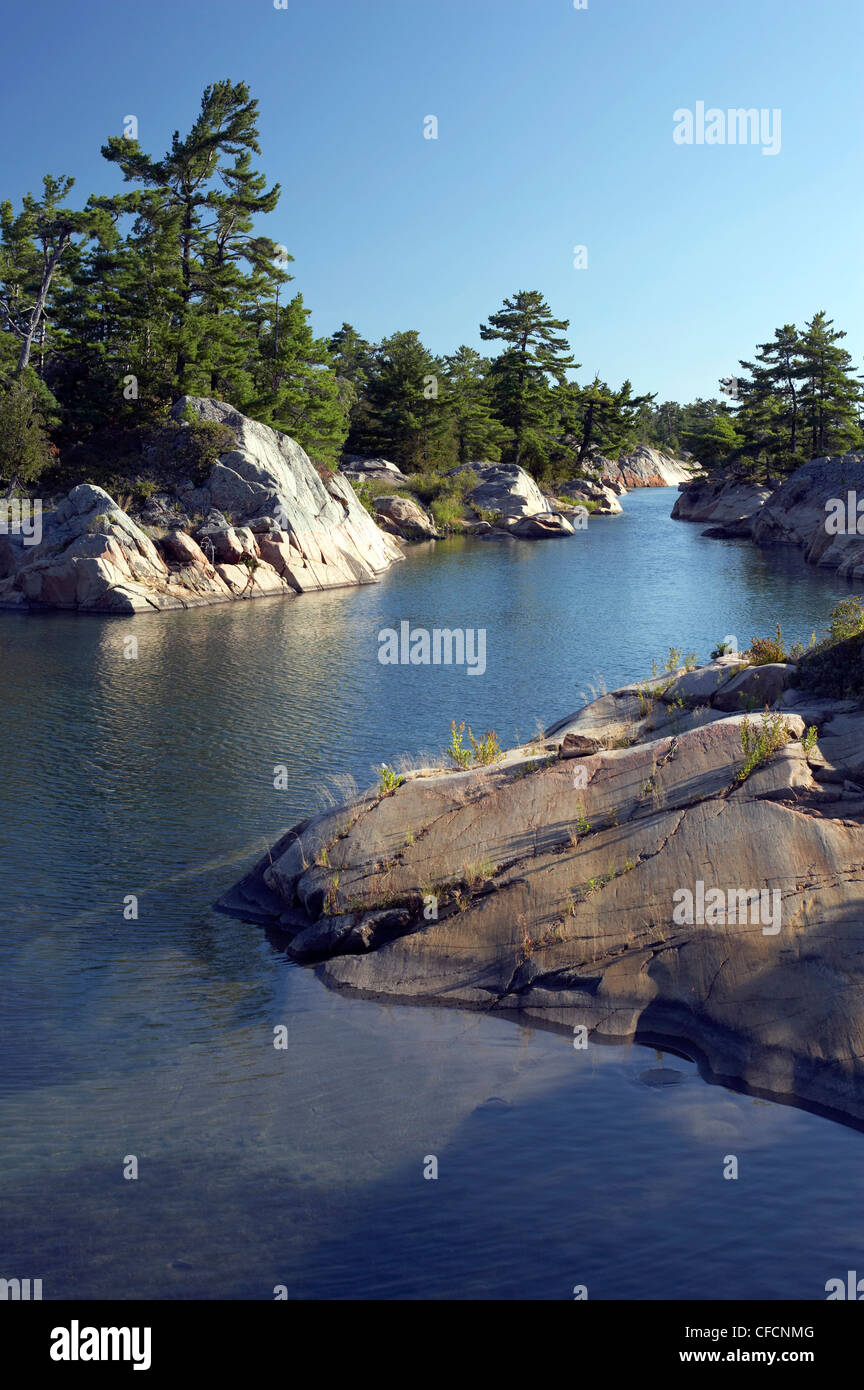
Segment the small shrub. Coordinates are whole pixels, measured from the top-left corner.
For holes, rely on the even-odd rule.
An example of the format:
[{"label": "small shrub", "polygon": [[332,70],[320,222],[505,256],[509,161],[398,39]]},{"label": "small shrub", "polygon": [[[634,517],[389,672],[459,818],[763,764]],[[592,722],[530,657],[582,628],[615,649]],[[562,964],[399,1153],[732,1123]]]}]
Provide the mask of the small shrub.
[{"label": "small shrub", "polygon": [[213,466],[222,455],[236,449],[237,443],[234,432],[222,422],[200,419],[189,406],[185,417],[189,428],[184,430],[181,459],[182,465],[188,469],[193,480],[199,487],[205,483]]},{"label": "small shrub", "polygon": [[446,494],[433,500],[430,504],[430,509],[437,528],[443,531],[448,530],[456,520],[462,519],[462,504],[458,497],[451,494]]},{"label": "small shrub", "polygon": [[464,719],[457,728],[455,720],[451,722],[451,742],[445,753],[462,769],[467,768],[471,761],[471,750],[464,747],[462,739],[465,728]]},{"label": "small shrub", "polygon": [[832,644],[837,643],[859,635],[864,631],[864,607],[860,598],[854,596],[837,602],[831,613],[828,631],[829,635],[829,640]]},{"label": "small shrub", "polygon": [[382,797],[393,793],[399,786],[403,784],[405,779],[403,775],[398,775],[389,764],[382,764],[379,770],[379,792]]},{"label": "small shrub", "polygon": [[742,782],[759,766],[790,740],[793,736],[781,713],[767,710],[762,715],[761,727],[745,718],[740,726],[740,739],[745,758],[744,767],[738,772],[736,780]]},{"label": "small shrub", "polygon": [[468,726],[467,735],[471,745],[470,749],[465,747],[463,741],[466,725],[464,720],[457,726],[454,719],[451,723],[451,739],[449,747],[445,751],[447,756],[451,758],[460,769],[466,769],[473,764],[477,766],[489,765],[501,759],[504,755],[494,731],[488,731],[478,740]]},{"label": "small shrub", "polygon": [[802,737],[801,741],[805,754],[809,754],[816,745],[818,738],[818,729],[814,726],[810,726]]},{"label": "small shrub", "polygon": [[774,638],[756,638],[752,639],[750,648],[747,654],[748,664],[752,666],[787,662],[788,656],[782,636],[781,626],[777,622],[776,629],[776,634]]},{"label": "small shrub", "polygon": [[475,739],[469,725],[468,736],[472,746],[474,762],[479,766],[489,765],[501,759],[504,755],[494,730],[487,730],[480,740]]}]

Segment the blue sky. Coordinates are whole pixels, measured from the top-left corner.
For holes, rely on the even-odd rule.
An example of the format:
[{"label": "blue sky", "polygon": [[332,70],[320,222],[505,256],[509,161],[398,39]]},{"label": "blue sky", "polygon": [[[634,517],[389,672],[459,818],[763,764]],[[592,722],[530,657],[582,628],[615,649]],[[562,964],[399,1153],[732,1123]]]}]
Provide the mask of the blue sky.
[{"label": "blue sky", "polygon": [[[862,0],[593,0],[581,11],[569,0],[290,0],[284,11],[263,0],[44,0],[6,10],[7,55],[0,97],[4,146],[0,195],[16,201],[48,171],[76,176],[74,196],[119,189],[120,175],[99,156],[100,144],[134,113],[143,147],[157,155],[193,121],[204,85],[221,77],[247,81],[259,101],[263,170],[283,187],[283,199],[265,229],[296,257],[292,270],[318,333],[329,334],[346,319],[370,340],[413,327],[435,353],[480,343],[478,325],[517,289],[541,289],[557,316],[568,318],[579,380],[598,374],[679,400],[717,394],[717,382],[779,325],[825,309],[848,334],[846,344],[860,366],[864,354],[864,278],[861,271],[864,122],[860,69],[864,16]],[[774,158],[751,146],[674,144],[673,113],[701,101],[709,107],[781,108],[782,147]],[[573,269],[575,245],[588,247],[588,269]],[[438,117],[438,140],[422,137],[427,115]]]}]

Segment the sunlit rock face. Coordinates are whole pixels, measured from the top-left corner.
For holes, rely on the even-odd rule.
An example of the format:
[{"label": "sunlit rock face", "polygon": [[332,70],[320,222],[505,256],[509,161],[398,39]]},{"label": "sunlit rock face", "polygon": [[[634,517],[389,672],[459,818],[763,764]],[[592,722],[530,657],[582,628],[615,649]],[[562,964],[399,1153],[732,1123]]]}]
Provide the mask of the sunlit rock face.
[{"label": "sunlit rock face", "polygon": [[674,458],[646,445],[641,445],[631,453],[615,461],[604,459],[598,461],[603,482],[619,484],[626,488],[673,486],[689,479],[691,475],[690,466],[684,461]]},{"label": "sunlit rock face", "polygon": [[[864,1118],[864,902],[864,792],[860,778],[864,710],[856,702],[814,699],[795,688],[795,667],[741,669],[737,657],[725,657],[697,670],[676,672],[609,693],[551,727],[537,744],[510,751],[486,767],[412,770],[391,793],[377,789],[295,826],[219,904],[226,911],[270,925],[295,959],[314,962],[329,986],[381,996],[478,1008],[620,1038],[648,1032],[689,1044],[723,1078]],[[776,697],[769,712],[743,713],[770,695]]]},{"label": "sunlit rock face", "polygon": [[187,515],[204,517],[191,534],[171,525],[145,529],[128,516],[105,490],[86,484],[74,488],[60,504],[44,514],[40,544],[27,545],[10,535],[0,557],[0,606],[8,608],[59,608],[98,613],[148,612],[373,582],[391,563],[404,557],[398,543],[376,526],[346,479],[335,473],[323,478],[296,441],[242,415],[225,402],[186,397],[173,408],[179,420],[189,413],[227,426],[235,435],[236,447],[218,457],[203,487],[181,482],[177,490]]}]

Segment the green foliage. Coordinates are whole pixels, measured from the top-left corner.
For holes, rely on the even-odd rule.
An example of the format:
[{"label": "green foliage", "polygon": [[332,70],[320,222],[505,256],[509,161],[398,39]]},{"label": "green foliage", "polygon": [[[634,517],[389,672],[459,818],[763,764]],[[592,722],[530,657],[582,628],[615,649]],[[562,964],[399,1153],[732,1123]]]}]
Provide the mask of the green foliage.
[{"label": "green foliage", "polygon": [[464,747],[464,737],[466,726],[464,719],[457,727],[454,719],[451,723],[451,741],[446,753],[460,769],[467,769],[470,765],[483,766],[490,765],[500,760],[504,755],[494,731],[487,731],[479,740],[474,736],[470,727],[466,729],[471,749]]},{"label": "green foliage", "polygon": [[753,638],[747,656],[748,665],[753,666],[787,662],[789,658],[783,639],[781,627],[777,622],[775,638]]},{"label": "green foliage", "polygon": [[397,774],[390,764],[382,764],[379,770],[379,782],[378,787],[379,793],[382,797],[393,793],[405,780],[404,776]]},{"label": "green foliage", "polygon": [[479,766],[490,765],[501,759],[504,755],[494,731],[487,730],[480,740],[475,739],[469,725],[468,734],[472,746],[474,763]]},{"label": "green foliage", "polygon": [[178,451],[181,469],[188,472],[198,487],[206,482],[212,468],[221,455],[236,449],[237,441],[234,432],[222,422],[203,419],[197,415],[192,407],[187,407],[184,417],[188,427],[183,431],[182,448]]},{"label": "green foliage", "polygon": [[451,722],[451,738],[449,747],[445,750],[447,755],[453,760],[460,769],[465,769],[470,765],[472,755],[471,750],[464,747],[463,738],[465,727],[464,719],[457,727],[455,720]]},{"label": "green foliage", "polygon": [[770,711],[766,709],[761,718],[761,726],[751,722],[749,717],[745,717],[740,726],[740,740],[745,759],[744,765],[735,778],[742,783],[759,766],[789,741],[793,736],[781,713]]},{"label": "green foliage", "polygon": [[812,752],[818,740],[818,731],[816,726],[809,726],[805,733],[801,739],[802,746],[806,754]]},{"label": "green foliage", "polygon": [[499,341],[505,344],[504,350],[493,362],[489,371],[494,413],[509,436],[503,453],[506,460],[526,467],[538,477],[548,468],[550,450],[558,425],[558,399],[551,386],[563,387],[567,370],[577,368],[564,335],[570,321],[555,319],[539,291],[521,291],[504,301],[503,307],[479,328],[483,341]]},{"label": "green foliage", "polygon": [[18,484],[31,484],[53,463],[56,452],[48,437],[29,374],[25,373],[5,385],[0,385],[0,477],[11,491]]},{"label": "green foliage", "polygon": [[836,604],[830,616],[828,632],[830,642],[837,643],[858,635],[864,632],[864,607],[860,598],[854,596],[847,599],[841,600]]},{"label": "green foliage", "polygon": [[462,506],[458,499],[455,495],[449,493],[441,496],[431,502],[430,509],[437,528],[442,531],[448,530],[462,515]]}]

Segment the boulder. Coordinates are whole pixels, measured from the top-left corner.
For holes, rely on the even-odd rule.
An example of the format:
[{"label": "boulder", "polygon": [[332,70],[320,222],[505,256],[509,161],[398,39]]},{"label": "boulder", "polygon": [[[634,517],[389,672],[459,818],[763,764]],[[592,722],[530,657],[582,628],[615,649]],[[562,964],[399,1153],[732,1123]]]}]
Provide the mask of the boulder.
[{"label": "boulder", "polygon": [[523,469],[517,465],[475,462],[461,466],[452,473],[470,470],[477,474],[480,481],[466,496],[465,500],[469,505],[500,516],[504,520],[510,522],[548,510],[547,502],[535,480]]},{"label": "boulder", "polygon": [[[628,746],[589,746],[566,734],[606,730],[627,710],[639,716],[640,696],[655,683],[646,681],[612,692],[563,722],[550,741],[581,755],[578,763],[517,748],[492,767],[410,773],[392,795],[369,793],[349,807],[335,808],[293,828],[219,905],[242,916],[247,901],[256,919],[284,925],[300,958],[319,960],[318,974],[329,986],[384,998],[477,1008],[568,1032],[582,1024],[599,1036],[623,1038],[642,1032],[697,1051],[717,1078],[864,1119],[864,961],[859,946],[864,924],[859,882],[864,851],[864,777],[819,783],[813,769],[857,770],[864,709],[827,705],[817,750],[804,751],[805,720],[795,711],[782,712],[781,742],[747,769],[742,725],[760,717],[703,707],[711,722],[670,734],[640,736]],[[689,694],[711,694],[719,671],[716,664]],[[372,918],[381,912],[397,913],[382,932]],[[437,902],[437,920],[424,913],[430,891]],[[769,668],[752,668],[763,679],[774,679]]]},{"label": "boulder", "polygon": [[432,517],[420,504],[412,499],[399,496],[382,496],[375,498],[373,505],[378,523],[382,528],[392,534],[407,540],[429,540],[438,538],[438,532]]},{"label": "boulder", "polygon": [[235,435],[237,447],[218,458],[202,490],[203,508],[215,508],[225,514],[234,529],[267,518],[274,527],[291,535],[300,559],[295,571],[301,590],[369,583],[403,555],[395,540],[381,531],[360,502],[348,480],[338,473],[321,476],[299,444],[288,436],[240,414],[224,402],[186,396],[173,407],[174,416],[181,421],[190,414],[228,426]]},{"label": "boulder", "polygon": [[735,528],[736,534],[750,534],[752,522],[771,495],[770,488],[725,475],[714,479],[701,477],[679,484],[679,494],[671,514],[673,518],[688,521],[710,521],[727,529]]},{"label": "boulder", "polygon": [[190,565],[206,571],[211,567],[206,557],[197,543],[192,537],[179,530],[172,530],[160,541],[160,549],[168,561],[184,566]]},{"label": "boulder", "polygon": [[512,534],[518,538],[533,539],[553,538],[570,536],[574,534],[574,528],[568,519],[559,513],[551,512],[544,512],[526,516],[516,522],[511,529]]},{"label": "boulder", "polygon": [[[844,455],[814,460],[793,472],[771,496],[753,522],[752,537],[758,545],[789,544],[802,548],[808,563],[835,570],[843,577],[855,580],[864,579],[864,511],[861,516],[862,534],[857,531],[857,515],[853,516],[853,526],[849,528],[848,495],[864,500],[864,453],[851,453]],[[843,530],[835,531],[831,518],[839,514],[842,518]],[[831,503],[843,504],[839,509]]]},{"label": "boulder", "polygon": [[715,708],[731,712],[773,706],[780,698],[787,684],[794,680],[795,668],[783,663],[769,663],[764,665],[749,667],[724,682],[722,686],[713,697],[711,702]]},{"label": "boulder", "polygon": [[384,481],[395,488],[410,487],[410,478],[405,475],[395,463],[381,458],[375,458],[353,455],[344,455],[338,470],[352,482],[375,481]]},{"label": "boulder", "polygon": [[297,442],[239,414],[225,403],[187,397],[174,408],[181,421],[187,412],[230,426],[238,446],[219,457],[203,487],[177,487],[189,507],[207,516],[194,538],[178,527],[189,522],[185,511],[165,493],[150,499],[144,512],[163,533],[158,544],[101,488],[83,483],[44,514],[41,544],[30,547],[9,543],[0,547],[0,604],[4,607],[60,608],[101,613],[149,612],[275,594],[292,595],[306,590],[373,582],[395,560],[403,558],[399,545],[376,526],[344,477],[319,474]]},{"label": "boulder", "polygon": [[[604,484],[585,479],[576,479],[563,484],[560,491],[563,496],[581,502],[591,502],[596,504],[591,512],[592,516],[611,515],[620,515],[623,510],[618,498],[620,494]],[[561,503],[556,503],[562,510],[566,508]]]}]

